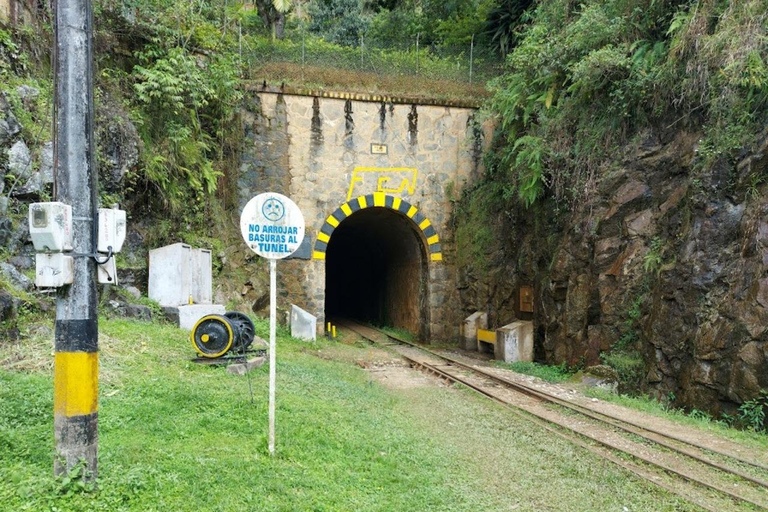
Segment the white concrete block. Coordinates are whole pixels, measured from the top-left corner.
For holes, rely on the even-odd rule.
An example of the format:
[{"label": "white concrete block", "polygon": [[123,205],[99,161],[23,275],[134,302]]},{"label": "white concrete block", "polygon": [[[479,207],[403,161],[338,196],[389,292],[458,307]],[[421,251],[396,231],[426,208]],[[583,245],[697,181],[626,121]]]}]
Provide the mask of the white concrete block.
[{"label": "white concrete block", "polygon": [[502,360],[508,362],[514,362],[518,361],[533,362],[533,322],[529,321],[517,321],[497,329],[497,339],[495,349],[495,356],[497,360]]},{"label": "white concrete block", "polygon": [[224,315],[226,311],[224,305],[208,304],[194,304],[192,305],[186,305],[178,306],[179,320],[179,327],[186,330],[191,331],[199,320],[205,316],[213,314],[220,315]]},{"label": "white concrete block", "polygon": [[266,362],[266,357],[261,357],[253,358],[248,360],[244,363],[231,364],[227,368],[227,372],[234,375],[244,375],[249,372],[253,370],[262,366]]},{"label": "white concrete block", "polygon": [[476,338],[478,329],[488,329],[488,315],[484,312],[475,312],[464,320],[462,328],[462,340],[461,347],[465,350],[477,350],[477,343]]},{"label": "white concrete block", "polygon": [[208,304],[212,303],[212,262],[211,251],[206,249],[193,249],[194,253],[192,259],[192,293],[194,302],[201,304]]},{"label": "white concrete block", "polygon": [[313,341],[316,341],[317,331],[317,317],[314,316],[295,305],[292,304],[291,309],[291,319],[290,323],[291,329],[291,336],[301,339]]},{"label": "white concrete block", "polygon": [[195,249],[186,244],[179,243],[151,250],[149,254],[149,272],[148,295],[162,306],[176,306],[189,304],[190,298],[194,304],[210,304],[212,300],[212,263],[210,251],[205,249]]}]

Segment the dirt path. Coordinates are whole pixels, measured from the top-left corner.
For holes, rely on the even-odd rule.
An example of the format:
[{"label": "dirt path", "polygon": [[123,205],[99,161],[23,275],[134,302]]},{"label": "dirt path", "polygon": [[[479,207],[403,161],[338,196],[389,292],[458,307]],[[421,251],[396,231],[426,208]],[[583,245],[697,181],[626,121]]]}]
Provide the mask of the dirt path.
[{"label": "dirt path", "polygon": [[[618,418],[630,421],[642,426],[670,433],[694,444],[713,447],[722,452],[744,457],[762,463],[768,460],[768,455],[761,453],[757,454],[749,447],[704,431],[676,423],[671,420],[585,396],[572,385],[552,384],[533,377],[494,367],[489,361],[480,359],[475,355],[452,350],[446,355],[509,380],[520,383]],[[681,460],[673,453],[642,440],[634,439],[618,432],[614,428],[601,425],[530,398],[478,377],[467,375],[467,379],[475,379],[478,385],[491,386],[499,397],[523,409],[573,430],[598,443],[616,446],[638,454],[647,460],[684,472],[691,477],[712,481],[723,489],[743,484],[734,483],[708,466]],[[412,356],[421,352],[416,349],[393,345],[382,339],[383,346],[372,346],[359,352],[352,362],[368,371],[372,379],[393,390],[402,391],[433,387],[450,387],[442,380],[411,369],[396,353],[405,353]],[[713,492],[703,492],[688,482],[676,480],[662,473],[651,478],[709,510],[754,510],[753,506],[744,503],[738,504]],[[749,488],[743,487],[739,490],[756,503],[768,503],[766,488],[749,484]],[[328,347],[321,356],[336,359],[344,350],[336,351]],[[636,466],[641,474],[645,468]],[[359,345],[365,342],[355,340]],[[434,364],[440,363],[435,357]],[[607,450],[603,445],[598,449]]]}]

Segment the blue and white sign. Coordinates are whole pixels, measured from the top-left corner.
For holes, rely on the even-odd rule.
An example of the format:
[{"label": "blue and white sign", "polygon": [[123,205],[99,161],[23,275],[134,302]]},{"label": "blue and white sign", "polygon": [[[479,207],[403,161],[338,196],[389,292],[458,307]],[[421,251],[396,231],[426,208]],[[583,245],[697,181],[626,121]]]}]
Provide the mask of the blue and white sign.
[{"label": "blue and white sign", "polygon": [[281,259],[289,256],[299,248],[304,237],[305,223],[302,213],[296,204],[289,198],[280,194],[267,192],[257,195],[247,203],[241,215],[240,224],[242,235],[248,247],[261,257],[272,259]]}]

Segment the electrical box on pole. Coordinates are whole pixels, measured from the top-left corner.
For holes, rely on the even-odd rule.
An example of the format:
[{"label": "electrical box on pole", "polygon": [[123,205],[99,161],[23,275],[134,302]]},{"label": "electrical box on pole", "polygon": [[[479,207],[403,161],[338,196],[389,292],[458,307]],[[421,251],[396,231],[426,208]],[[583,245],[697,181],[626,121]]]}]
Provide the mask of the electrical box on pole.
[{"label": "electrical box on pole", "polygon": [[59,202],[47,202],[30,204],[28,215],[28,221],[30,233],[34,248],[37,252],[36,256],[35,283],[37,287],[60,287],[73,283],[74,275],[74,262],[72,256],[67,254],[73,248],[72,209],[69,205]]},{"label": "electrical box on pole", "polygon": [[69,205],[59,202],[32,203],[29,208],[28,219],[30,234],[35,250],[39,252],[63,252],[72,250],[72,209]]},{"label": "electrical box on pole", "polygon": [[98,211],[98,234],[97,251],[105,256],[105,260],[97,260],[97,274],[98,282],[102,284],[118,284],[116,264],[114,254],[119,253],[121,250],[126,237],[126,211],[115,208],[100,208]]},{"label": "electrical box on pole", "polygon": [[60,287],[74,283],[74,257],[93,257],[97,264],[97,279],[100,284],[117,284],[116,262],[113,255],[121,251],[126,235],[126,211],[115,208],[98,210],[98,233],[97,254],[73,254],[72,206],[59,202],[32,203],[29,208],[28,221],[31,239],[36,250],[36,262],[35,283],[37,287]]},{"label": "electrical box on pole", "polygon": [[119,253],[126,238],[126,211],[115,208],[100,208],[98,211],[98,246],[97,251],[104,254],[113,253]]}]

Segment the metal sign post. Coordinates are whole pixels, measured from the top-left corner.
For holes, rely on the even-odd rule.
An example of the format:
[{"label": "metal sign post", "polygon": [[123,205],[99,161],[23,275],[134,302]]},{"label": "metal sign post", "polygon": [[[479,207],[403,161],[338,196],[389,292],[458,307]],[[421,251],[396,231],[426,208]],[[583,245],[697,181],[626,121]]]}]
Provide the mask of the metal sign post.
[{"label": "metal sign post", "polygon": [[269,368],[269,432],[268,445],[270,455],[274,455],[275,445],[275,398],[276,376],[276,259],[269,259],[270,275],[270,311]]},{"label": "metal sign post", "polygon": [[274,456],[275,446],[275,400],[276,378],[276,260],[289,256],[299,248],[304,237],[305,224],[303,216],[297,205],[287,197],[276,193],[264,193],[256,196],[247,203],[241,215],[240,223],[241,233],[248,247],[260,256],[269,259],[270,275],[270,339],[269,358],[270,362],[269,391],[269,453]]}]

